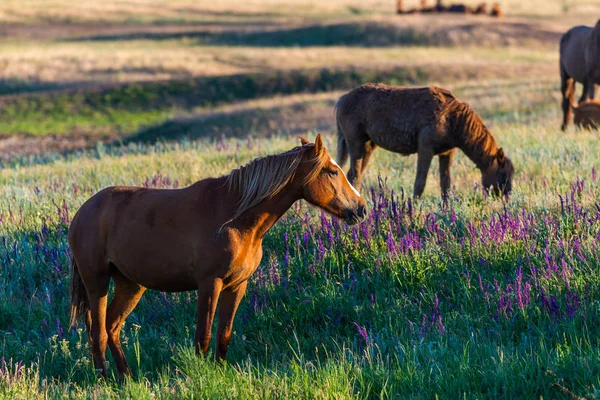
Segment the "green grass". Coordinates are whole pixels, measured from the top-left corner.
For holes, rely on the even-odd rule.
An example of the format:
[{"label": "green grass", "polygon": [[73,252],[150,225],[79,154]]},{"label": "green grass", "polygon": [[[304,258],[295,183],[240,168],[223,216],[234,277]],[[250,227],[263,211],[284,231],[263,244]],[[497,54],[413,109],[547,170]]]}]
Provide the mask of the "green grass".
[{"label": "green grass", "polygon": [[[0,398],[187,398],[320,398],[414,398],[567,399],[600,397],[600,249],[600,137],[596,132],[560,131],[557,52],[550,39],[570,24],[586,22],[598,0],[572,5],[570,14],[560,14],[564,2],[501,2],[509,16],[488,36],[488,18],[481,24],[450,16],[446,19],[394,16],[394,2],[339,0],[309,4],[305,0],[248,2],[189,0],[135,2],[108,0],[101,5],[87,2],[8,0],[0,7],[0,20],[7,22],[7,40],[0,42],[0,135],[86,135],[124,138],[117,143],[68,153],[9,158],[0,164]],[[82,325],[69,330],[69,252],[66,237],[69,222],[80,205],[98,190],[111,185],[185,186],[207,177],[223,175],[258,156],[286,151],[298,141],[281,133],[304,134],[313,139],[318,125],[330,150],[335,150],[332,106],[341,92],[370,80],[400,85],[438,84],[449,88],[478,111],[516,167],[513,195],[508,203],[486,197],[479,188],[480,174],[460,151],[453,166],[454,195],[447,207],[440,203],[436,159],[431,168],[423,200],[409,202],[417,159],[377,150],[366,173],[363,190],[371,217],[358,228],[349,228],[303,203],[296,204],[264,238],[264,256],[237,314],[227,364],[195,356],[192,341],[195,329],[195,293],[166,294],[148,291],[123,328],[122,343],[134,377],[120,382],[109,353],[110,377],[101,381],[94,370]],[[521,20],[511,19],[510,14],[536,16]]]},{"label": "green grass", "polygon": [[0,132],[7,134],[24,134],[39,135],[69,133],[76,131],[110,130],[114,133],[131,132],[145,124],[161,122],[173,110],[190,110],[196,107],[207,107],[235,101],[258,98],[278,94],[311,93],[356,86],[362,82],[383,80],[398,84],[412,83],[423,80],[427,76],[419,70],[400,68],[386,71],[362,70],[318,70],[279,72],[268,74],[240,75],[228,77],[202,78],[189,80],[160,82],[134,83],[112,89],[48,94],[36,96],[26,96],[5,99],[0,116]]},{"label": "green grass", "polygon": [[[148,125],[158,125],[150,129],[158,132],[141,133],[138,137],[146,136],[156,138],[161,136],[161,123],[178,115],[186,116],[200,109],[208,109],[232,103],[275,96],[308,93],[321,93],[354,87],[366,82],[385,82],[392,85],[421,85],[425,82],[445,81],[447,85],[456,84],[459,94],[474,92],[471,98],[476,99],[481,96],[481,89],[486,91],[482,97],[492,97],[491,90],[510,90],[501,95],[496,93],[502,109],[508,113],[514,113],[513,100],[506,97],[519,95],[519,90],[527,90],[522,95],[526,97],[549,89],[546,81],[536,88],[536,83],[518,81],[513,85],[508,81],[491,82],[492,89],[486,78],[502,79],[502,72],[492,74],[479,66],[444,69],[430,66],[413,66],[382,69],[343,68],[339,69],[314,69],[285,71],[157,82],[132,83],[112,88],[43,93],[32,95],[6,97],[0,101],[0,133],[7,135],[23,134],[36,135],[110,134],[125,137]],[[543,99],[527,99],[524,108],[546,107],[553,99],[548,97]],[[461,92],[461,83],[468,79],[473,80],[471,88]],[[493,113],[500,112],[494,108]]]},{"label": "green grass", "polygon": [[[0,170],[4,195],[0,200],[0,333],[0,351],[6,362],[0,368],[0,397],[148,398],[389,398],[457,398],[562,398],[555,382],[580,396],[600,395],[600,361],[597,305],[600,300],[598,245],[600,234],[597,205],[600,188],[595,172],[600,140],[594,133],[574,132],[563,134],[556,129],[557,113],[503,121],[490,116],[496,136],[516,166],[515,192],[508,204],[485,198],[473,188],[479,178],[471,163],[460,153],[453,169],[457,197],[448,209],[440,206],[435,161],[423,199],[395,225],[389,199],[392,193],[411,192],[415,160],[378,150],[368,171],[365,191],[371,210],[381,210],[375,220],[365,223],[368,234],[339,226],[305,205],[293,209],[270,231],[264,243],[265,254],[236,320],[228,364],[194,357],[192,342],[195,310],[194,293],[174,294],[147,292],[123,330],[123,345],[135,377],[121,384],[114,376],[99,383],[91,365],[84,331],[68,329],[68,254],[65,223],[83,201],[105,185],[154,183],[158,187],[182,186],[205,177],[221,175],[259,155],[283,151],[296,143],[288,138],[184,141],[151,146],[134,144],[121,148],[100,148],[83,154],[58,157],[44,163],[28,162]],[[520,271],[523,285],[530,285],[530,301],[519,307],[515,290]],[[389,249],[390,233],[394,241],[417,240],[413,250],[394,254]],[[585,210],[587,218],[561,205],[559,195]],[[497,236],[503,219],[509,226],[506,237]],[[545,273],[553,261],[560,267],[557,273]],[[395,201],[408,212],[406,198]],[[383,191],[378,185],[378,175],[387,182]],[[377,196],[380,192],[388,198],[386,207]],[[557,307],[545,304],[543,298],[554,299]],[[333,136],[327,136],[328,148],[333,149]],[[586,181],[580,190],[573,185],[579,180]],[[375,199],[369,195],[368,187],[374,187]]]}]

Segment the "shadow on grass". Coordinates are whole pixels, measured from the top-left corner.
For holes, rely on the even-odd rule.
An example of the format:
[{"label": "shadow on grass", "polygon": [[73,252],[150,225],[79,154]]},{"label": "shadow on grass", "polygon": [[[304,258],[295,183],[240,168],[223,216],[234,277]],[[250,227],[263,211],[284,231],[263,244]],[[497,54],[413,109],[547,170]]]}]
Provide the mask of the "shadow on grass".
[{"label": "shadow on grass", "polygon": [[[297,132],[301,129],[309,129],[321,126],[320,122],[309,126],[303,125],[299,128],[273,125],[271,118],[277,111],[267,111],[257,117],[247,113],[186,121],[173,119],[172,115],[241,101],[302,93],[317,93],[335,90],[346,90],[367,82],[385,82],[391,84],[410,85],[427,80],[431,71],[418,68],[398,68],[386,70],[352,69],[341,70],[321,69],[200,78],[172,81],[137,83],[107,88],[97,87],[0,97],[0,129],[7,135],[16,138],[9,143],[10,150],[8,156],[3,157],[0,150],[0,167],[22,162],[39,164],[52,161],[58,154],[67,155],[77,151],[73,147],[61,145],[62,138],[88,138],[80,149],[93,148],[98,141],[105,142],[116,137],[123,138],[133,134],[127,143],[138,141],[155,141],[160,138],[170,140],[174,137],[187,136],[198,137],[214,135],[217,130],[226,131],[226,135],[239,137],[268,127],[267,132]],[[22,137],[45,138],[53,135],[59,139],[46,143],[47,155],[28,150],[30,146],[19,141]],[[287,119],[293,127],[299,125],[291,114]],[[250,118],[259,119],[248,125]]]},{"label": "shadow on grass", "polygon": [[284,106],[267,108],[259,107],[242,110],[215,113],[187,118],[176,118],[141,130],[135,134],[124,139],[122,143],[127,144],[136,142],[147,143],[154,143],[158,141],[176,141],[183,138],[190,139],[233,137],[241,138],[254,137],[267,137],[275,135],[299,135],[311,130],[323,131],[332,129],[334,120],[332,112],[334,104],[333,100],[325,102],[321,101],[309,102],[302,102]]},{"label": "shadow on grass", "polygon": [[386,24],[371,22],[361,22],[357,23],[343,23],[327,25],[314,25],[288,29],[265,30],[250,32],[245,32],[241,30],[233,30],[222,32],[214,32],[203,30],[194,30],[178,32],[137,32],[87,36],[70,39],[68,41],[116,41],[139,40],[169,40],[185,38],[197,39],[199,44],[210,45],[271,47],[285,47],[298,46],[302,47],[319,46],[348,46],[379,47],[403,45],[424,45],[431,44],[428,36],[411,28],[404,28],[391,24]]},{"label": "shadow on grass", "polygon": [[22,93],[29,93],[61,89],[73,85],[69,84],[66,85],[61,83],[47,82],[39,82],[16,79],[0,79],[0,96]]},{"label": "shadow on grass", "polygon": [[7,121],[30,120],[78,116],[77,118],[119,111],[138,112],[179,110],[190,110],[196,107],[209,107],[221,104],[270,96],[300,93],[314,93],[340,89],[348,89],[367,82],[386,82],[392,84],[413,84],[426,80],[428,75],[422,68],[397,68],[385,70],[359,69],[331,69],[326,68],[317,70],[279,71],[271,73],[233,75],[229,76],[205,77],[181,80],[133,83],[115,87],[105,88],[100,87],[20,96],[9,96],[0,99],[0,117]]},{"label": "shadow on grass", "polygon": [[67,39],[69,41],[119,41],[142,40],[160,41],[186,38],[196,40],[198,45],[266,47],[300,47],[323,46],[372,47],[451,45],[461,46],[465,45],[502,46],[532,42],[539,44],[555,44],[559,42],[560,32],[546,29],[542,26],[527,23],[465,19],[458,23],[440,24],[432,21],[431,25],[426,21],[419,25],[398,24],[378,21],[347,22],[332,24],[319,24],[289,28],[266,27],[254,25],[248,29],[231,29],[221,32],[199,27],[195,29],[160,32],[150,29],[83,36]]}]

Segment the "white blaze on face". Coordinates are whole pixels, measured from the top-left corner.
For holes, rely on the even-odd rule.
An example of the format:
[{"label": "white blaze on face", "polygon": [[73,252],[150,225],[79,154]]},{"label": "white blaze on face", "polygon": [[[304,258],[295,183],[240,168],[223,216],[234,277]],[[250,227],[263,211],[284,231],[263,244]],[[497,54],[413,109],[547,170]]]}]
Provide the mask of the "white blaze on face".
[{"label": "white blaze on face", "polygon": [[337,163],[334,159],[330,157],[330,160],[332,164],[339,168],[344,178],[353,191],[358,197],[362,197],[360,194],[352,184],[348,181],[346,176],[343,170]]}]

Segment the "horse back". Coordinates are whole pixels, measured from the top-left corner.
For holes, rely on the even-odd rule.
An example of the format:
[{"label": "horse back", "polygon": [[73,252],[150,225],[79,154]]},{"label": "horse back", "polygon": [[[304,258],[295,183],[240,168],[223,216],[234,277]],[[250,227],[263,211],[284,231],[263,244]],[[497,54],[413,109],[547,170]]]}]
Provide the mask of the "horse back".
[{"label": "horse back", "polygon": [[[217,179],[208,179],[183,189],[155,189],[117,186],[103,189],[83,204],[73,219],[69,232],[69,242],[79,265],[92,263],[106,265],[110,262],[126,276],[146,287],[170,291],[189,290],[196,280],[194,267],[199,259],[207,259],[206,254],[215,253],[215,234],[226,219],[227,200],[223,195],[222,184],[216,184]],[[157,271],[152,275],[143,271]]]},{"label": "horse back", "polygon": [[448,90],[435,87],[409,88],[369,84],[354,89],[340,99],[338,107],[337,118],[347,140],[358,140],[362,137],[368,136],[374,143],[385,149],[403,154],[411,154],[417,151],[419,136],[422,132],[432,132],[437,131],[441,122],[440,114],[446,103],[456,100],[453,94]]}]

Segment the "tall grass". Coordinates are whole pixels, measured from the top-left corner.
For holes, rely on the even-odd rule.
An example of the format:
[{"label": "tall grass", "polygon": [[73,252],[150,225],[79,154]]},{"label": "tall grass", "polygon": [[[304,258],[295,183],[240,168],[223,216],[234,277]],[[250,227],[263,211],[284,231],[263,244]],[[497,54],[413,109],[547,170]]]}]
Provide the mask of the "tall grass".
[{"label": "tall grass", "polygon": [[598,332],[600,216],[598,154],[600,147],[598,136],[588,132],[560,133],[555,127],[556,114],[549,123],[539,118],[494,123],[494,133],[517,168],[514,194],[508,204],[487,197],[478,185],[479,174],[462,154],[453,168],[455,195],[446,207],[440,203],[435,164],[432,168],[423,201],[410,200],[415,160],[378,150],[368,172],[364,194],[369,200],[369,219],[353,229],[299,202],[266,236],[264,257],[237,315],[228,364],[195,358],[191,341],[195,326],[195,292],[176,294],[148,292],[125,324],[122,343],[135,377],[121,384],[115,377],[99,382],[91,364],[86,336],[81,328],[68,330],[68,224],[78,206],[100,188],[120,183],[158,187],[182,187],[204,177],[221,175],[259,155],[283,151],[296,144],[289,138],[199,141],[91,151],[85,154],[23,164],[0,170],[3,195],[0,199],[0,355],[0,396],[25,398],[60,397],[268,398],[281,397],[356,398],[402,397],[559,398],[568,391],[579,396],[599,396],[600,357]]}]

